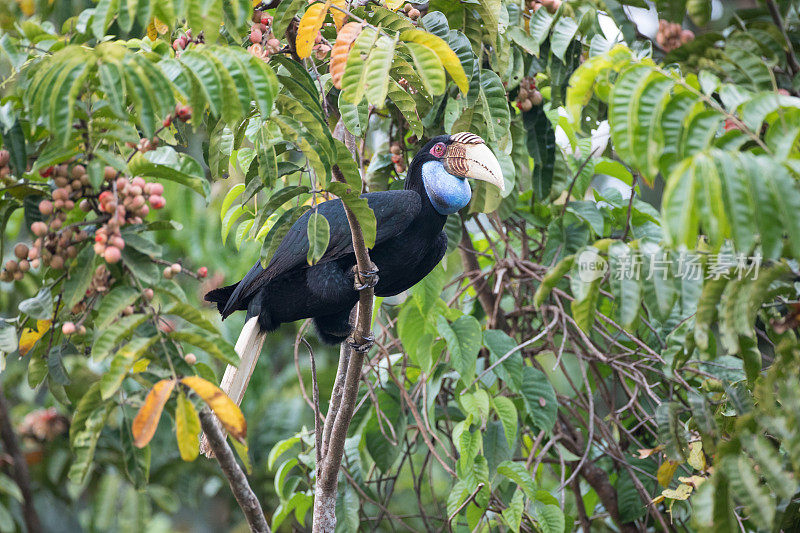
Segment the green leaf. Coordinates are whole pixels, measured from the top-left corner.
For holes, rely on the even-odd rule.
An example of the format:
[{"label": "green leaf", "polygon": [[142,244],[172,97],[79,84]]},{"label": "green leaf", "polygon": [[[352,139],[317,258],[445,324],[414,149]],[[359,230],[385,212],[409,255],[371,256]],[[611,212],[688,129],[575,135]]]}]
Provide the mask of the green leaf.
[{"label": "green leaf", "polygon": [[228,342],[217,336],[213,336],[187,331],[174,331],[169,334],[171,338],[177,341],[187,343],[202,349],[215,358],[233,366],[238,366],[239,362],[239,357],[232,346]]},{"label": "green leaf", "polygon": [[43,288],[35,297],[26,299],[19,303],[19,311],[35,319],[53,319],[53,299],[49,288]]},{"label": "green leaf", "polygon": [[480,323],[470,315],[464,315],[451,324],[440,314],[437,318],[437,328],[439,333],[446,341],[451,357],[451,363],[453,367],[459,374],[463,382],[468,385],[474,377],[478,353],[480,349],[482,339]]},{"label": "green leaf", "polygon": [[578,25],[573,19],[566,17],[560,17],[557,21],[553,29],[553,34],[551,38],[551,52],[563,62],[565,62],[565,54],[574,37],[578,30]]},{"label": "green leaf", "polygon": [[204,317],[200,310],[198,310],[195,306],[185,302],[175,302],[163,310],[164,314],[179,316],[180,318],[213,334],[217,334],[218,332],[216,327]]},{"label": "green leaf", "polygon": [[100,334],[94,342],[91,352],[92,359],[96,362],[100,362],[108,356],[116,345],[124,338],[128,336],[147,319],[147,315],[143,314],[132,314],[132,315],[121,317],[116,322],[100,332]]},{"label": "green leaf", "polygon": [[271,471],[274,469],[275,461],[301,441],[300,436],[295,436],[279,441],[273,446],[268,455],[268,461],[267,468]]},{"label": "green leaf", "polygon": [[518,420],[517,410],[513,403],[509,398],[502,396],[498,396],[492,399],[492,405],[503,427],[506,439],[509,449],[513,450],[517,432]]},{"label": "green leaf", "polygon": [[534,507],[534,515],[537,522],[543,533],[562,533],[565,529],[565,518],[563,513],[558,506],[550,505],[543,505]]},{"label": "green leaf", "polygon": [[655,419],[658,426],[658,436],[660,443],[664,445],[664,450],[666,455],[670,460],[677,461],[683,461],[685,442],[685,433],[682,425],[678,417],[678,411],[679,407],[676,402],[666,402],[661,404],[656,408]]},{"label": "green leaf", "polygon": [[261,250],[261,263],[264,268],[270,263],[278,247],[292,226],[304,213],[311,208],[307,205],[302,205],[293,207],[284,212],[274,223],[265,237]]},{"label": "green leaf", "polygon": [[[349,131],[356,137],[360,137],[367,126],[368,118],[368,107],[363,100],[358,104],[353,104],[344,99],[340,91],[338,105],[342,120]],[[413,106],[413,99],[411,99],[412,103]]]},{"label": "green leaf", "polygon": [[310,214],[308,221],[307,230],[309,244],[309,248],[307,258],[309,264],[314,265],[322,258],[326,251],[330,240],[330,227],[326,218],[321,214],[315,211]]},{"label": "green leaf", "polygon": [[82,483],[91,466],[98,440],[106,419],[113,406],[112,402],[104,402],[100,393],[100,382],[92,385],[78,403],[70,425],[70,444],[73,452],[74,458],[70,466],[69,477],[74,483]]},{"label": "green leaf", "polygon": [[533,184],[534,198],[539,201],[543,201],[549,196],[552,186],[555,163],[555,132],[541,105],[537,106],[530,111],[523,114],[523,118],[527,135],[527,149],[534,162],[534,166],[532,180]]},{"label": "green leaf", "polygon": [[92,275],[94,274],[95,254],[93,249],[89,246],[85,246],[78,255],[76,259],[76,268],[73,269],[69,278],[64,285],[64,305],[68,310],[73,307],[86,296],[86,291],[91,283]]},{"label": "green leaf", "polygon": [[179,159],[169,164],[162,164],[148,161],[145,157],[138,155],[133,157],[128,166],[129,170],[132,174],[147,177],[152,177],[172,181],[191,189],[204,197],[208,196],[210,189],[209,184],[201,174],[202,170],[197,162],[188,156]]},{"label": "green leaf", "polygon": [[380,411],[375,411],[364,427],[364,436],[367,450],[381,472],[389,472],[402,449],[400,443],[406,427],[405,416],[399,403],[390,395],[386,393],[378,393]]},{"label": "green leaf", "polygon": [[423,132],[423,127],[415,101],[396,81],[392,79],[389,85],[387,94],[389,98],[399,110],[409,124],[412,134],[422,138]]},{"label": "green leaf", "polygon": [[350,50],[342,79],[342,98],[353,104],[359,104],[365,95],[367,83],[367,69],[366,67],[369,62],[370,56],[381,36],[378,32],[369,27],[365,27],[361,32],[354,42]]},{"label": "green leaf", "polygon": [[206,42],[213,43],[217,40],[222,19],[223,10],[222,7],[222,0],[188,0],[188,5],[186,11],[188,24],[193,30],[194,35],[198,35],[202,30]]},{"label": "green leaf", "polygon": [[367,64],[364,69],[364,80],[366,84],[364,91],[367,101],[371,104],[378,107],[383,107],[386,97],[390,78],[389,73],[392,65],[392,61],[395,54],[395,48],[398,38],[392,39],[382,37],[377,40],[375,47],[371,51]]},{"label": "green leaf", "polygon": [[348,189],[345,184],[335,182],[329,184],[328,190],[338,196],[353,213],[356,217],[361,228],[364,240],[367,248],[371,248],[375,246],[377,231],[377,222],[373,210],[369,206],[367,199],[361,197],[358,193]]},{"label": "green leaf", "polygon": [[433,50],[423,45],[415,43],[407,43],[406,46],[410,53],[414,64],[419,75],[427,91],[432,94],[436,95],[444,93],[446,85],[445,71],[438,57]]},{"label": "green leaf", "polygon": [[524,509],[524,492],[520,490],[516,490],[512,499],[506,508],[502,512],[502,516],[511,531],[515,533],[519,533]]},{"label": "green leaf", "polygon": [[278,4],[274,16],[272,29],[274,34],[278,39],[282,39],[293,17],[307,4],[307,0],[284,0]]},{"label": "green leaf", "polygon": [[114,289],[104,296],[100,301],[94,325],[96,330],[101,331],[106,330],[119,316],[125,308],[132,304],[139,298],[140,294],[136,289],[126,286],[119,286]]},{"label": "green leaf", "polygon": [[489,350],[491,363],[496,364],[500,359],[505,357],[502,363],[495,367],[493,371],[499,378],[506,382],[511,390],[515,392],[519,392],[522,381],[523,369],[524,362],[516,341],[503,331],[499,330],[489,329],[484,332],[484,343]]},{"label": "green leaf", "polygon": [[92,22],[92,32],[98,41],[105,35],[106,30],[113,19],[115,13],[119,7],[119,0],[99,0],[95,7]]},{"label": "green leaf", "polygon": [[635,263],[638,259],[627,244],[620,242],[613,242],[608,249],[608,254],[611,273],[611,285],[619,310],[620,320],[623,327],[630,328],[638,316],[641,302],[641,287],[637,270]]},{"label": "green leaf", "polygon": [[12,353],[16,351],[18,347],[18,343],[16,329],[12,324],[3,320],[0,320],[0,352],[8,353]]},{"label": "green leaf", "polygon": [[531,417],[535,425],[549,434],[555,424],[558,408],[555,392],[546,375],[539,370],[529,366],[524,366],[521,390],[527,412]]},{"label": "green leaf", "polygon": [[498,465],[497,472],[502,475],[515,482],[524,492],[527,497],[532,500],[536,500],[536,490],[531,473],[526,470],[524,465],[520,463],[511,461],[504,461]]},{"label": "green leaf", "polygon": [[106,400],[112,397],[117,391],[136,360],[141,357],[144,352],[158,340],[158,336],[151,337],[136,337],[117,351],[112,360],[108,371],[100,378],[100,388],[102,399]]}]

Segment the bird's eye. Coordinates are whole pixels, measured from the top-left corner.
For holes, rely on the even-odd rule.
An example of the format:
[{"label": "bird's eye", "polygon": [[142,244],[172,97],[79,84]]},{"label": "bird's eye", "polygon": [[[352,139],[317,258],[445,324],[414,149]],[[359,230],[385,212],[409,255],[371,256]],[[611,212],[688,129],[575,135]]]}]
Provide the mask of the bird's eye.
[{"label": "bird's eye", "polygon": [[441,142],[440,142],[436,144],[431,148],[430,153],[436,157],[440,157],[444,155],[445,151],[445,144]]}]

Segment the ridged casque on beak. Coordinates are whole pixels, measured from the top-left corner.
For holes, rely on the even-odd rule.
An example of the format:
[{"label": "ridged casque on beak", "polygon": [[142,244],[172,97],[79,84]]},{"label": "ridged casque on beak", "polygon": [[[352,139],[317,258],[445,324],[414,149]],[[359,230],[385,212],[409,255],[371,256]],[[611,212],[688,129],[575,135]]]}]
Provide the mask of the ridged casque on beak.
[{"label": "ridged casque on beak", "polygon": [[451,135],[451,142],[448,146],[445,154],[442,159],[445,170],[455,176],[485,181],[494,185],[504,192],[504,181],[499,162],[482,138],[477,135],[467,132]]}]

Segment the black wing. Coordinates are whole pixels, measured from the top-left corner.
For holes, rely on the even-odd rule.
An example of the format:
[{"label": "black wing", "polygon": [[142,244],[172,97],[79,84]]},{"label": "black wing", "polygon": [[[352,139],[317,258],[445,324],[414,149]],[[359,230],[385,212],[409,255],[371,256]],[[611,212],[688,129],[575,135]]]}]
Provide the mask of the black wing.
[{"label": "black wing", "polygon": [[[307,232],[307,226],[311,210],[298,219],[281,242],[266,269],[257,262],[237,285],[228,298],[222,310],[223,318],[243,306],[265,283],[282,274],[298,268],[307,267],[307,255],[309,247]],[[417,192],[408,190],[370,192],[362,196],[373,210],[376,218],[376,245],[404,231],[421,210],[421,198]],[[325,253],[318,263],[329,262],[353,253],[352,241],[349,226],[341,199],[325,201],[317,206],[317,211],[326,218],[330,226],[330,240]]]}]

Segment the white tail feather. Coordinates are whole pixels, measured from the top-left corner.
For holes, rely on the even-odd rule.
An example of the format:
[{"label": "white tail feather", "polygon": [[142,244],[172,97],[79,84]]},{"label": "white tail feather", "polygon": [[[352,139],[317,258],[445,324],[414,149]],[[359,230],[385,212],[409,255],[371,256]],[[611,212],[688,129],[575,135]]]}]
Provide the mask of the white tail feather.
[{"label": "white tail feather", "polygon": [[[235,346],[235,350],[241,359],[238,368],[228,364],[220,386],[221,390],[227,394],[236,404],[240,405],[249,382],[261,352],[266,336],[257,324],[258,317],[251,317],[245,324]],[[201,437],[200,451],[208,457],[213,457],[213,454],[208,446],[206,436]]]}]

